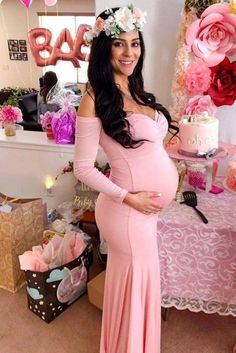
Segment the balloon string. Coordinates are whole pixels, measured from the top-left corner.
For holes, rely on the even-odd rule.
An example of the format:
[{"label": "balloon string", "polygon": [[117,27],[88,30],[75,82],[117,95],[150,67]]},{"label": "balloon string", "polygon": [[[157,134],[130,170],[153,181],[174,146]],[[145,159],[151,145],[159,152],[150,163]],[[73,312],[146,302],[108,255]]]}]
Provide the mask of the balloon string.
[{"label": "balloon string", "polygon": [[58,1],[56,4],[56,9],[57,15],[59,18],[59,10]]},{"label": "balloon string", "polygon": [[[31,88],[33,85],[32,70],[32,56],[30,55],[28,55],[30,70],[30,78]],[[30,30],[29,14],[29,10],[27,7],[27,35]]]},{"label": "balloon string", "polygon": [[[6,41],[10,38],[9,33],[8,33],[6,25],[5,20],[2,9],[2,5],[0,3],[0,10],[2,22],[3,27],[5,35],[5,36]],[[17,64],[15,60],[14,61],[14,66],[16,71],[17,77],[18,78],[19,78],[23,85],[23,87],[26,87],[25,81],[22,78],[22,72],[20,72]]]},{"label": "balloon string", "polygon": [[[57,17],[59,17],[59,9],[58,2],[56,2],[56,9]],[[62,60],[62,56],[61,54],[60,60]]]},{"label": "balloon string", "polygon": [[[46,54],[47,53],[45,49],[44,60],[44,69],[45,69],[47,65],[46,64],[47,59]],[[45,1],[44,3],[45,7],[44,5],[45,16],[48,16],[47,7]],[[48,37],[47,39],[48,32],[46,32],[45,40],[46,44],[48,41]],[[50,54],[49,52],[48,54]]]}]

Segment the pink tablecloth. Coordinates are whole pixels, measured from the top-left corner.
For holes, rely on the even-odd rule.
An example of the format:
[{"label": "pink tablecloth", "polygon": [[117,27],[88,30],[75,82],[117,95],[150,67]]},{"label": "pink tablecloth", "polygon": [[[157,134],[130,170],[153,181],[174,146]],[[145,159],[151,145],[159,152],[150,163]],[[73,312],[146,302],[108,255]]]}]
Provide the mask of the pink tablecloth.
[{"label": "pink tablecloth", "polygon": [[161,212],[157,226],[157,236],[160,254],[162,295],[162,306],[167,307],[175,306],[178,309],[188,309],[196,312],[201,310],[207,313],[218,313],[222,315],[232,315],[236,316],[236,195],[225,190],[222,194],[215,195],[201,191],[197,192],[198,198],[198,207],[205,215],[209,219],[209,224],[204,224],[199,217],[191,207],[176,202],[172,202],[166,210]]}]

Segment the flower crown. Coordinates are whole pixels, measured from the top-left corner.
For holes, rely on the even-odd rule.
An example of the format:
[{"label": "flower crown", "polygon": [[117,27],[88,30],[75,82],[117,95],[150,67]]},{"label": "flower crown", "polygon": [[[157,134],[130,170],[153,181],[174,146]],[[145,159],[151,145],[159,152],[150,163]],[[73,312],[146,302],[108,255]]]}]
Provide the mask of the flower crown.
[{"label": "flower crown", "polygon": [[112,38],[118,38],[121,32],[129,32],[133,30],[142,31],[143,26],[146,22],[146,12],[142,12],[139,8],[135,7],[131,4],[120,8],[115,12],[111,9],[106,9],[105,14],[109,15],[105,21],[100,17],[97,18],[94,26],[90,30],[85,32],[84,37],[85,42],[87,45],[91,45],[94,38],[98,37],[100,32],[104,31],[106,35]]}]

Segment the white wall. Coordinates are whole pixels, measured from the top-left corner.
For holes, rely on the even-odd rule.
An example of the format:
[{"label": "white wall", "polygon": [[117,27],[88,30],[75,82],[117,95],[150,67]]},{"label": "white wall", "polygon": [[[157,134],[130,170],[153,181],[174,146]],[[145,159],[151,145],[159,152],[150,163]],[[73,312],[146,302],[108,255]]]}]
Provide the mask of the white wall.
[{"label": "white wall", "polygon": [[8,39],[23,39],[27,40],[27,35],[28,31],[39,26],[37,13],[47,11],[48,15],[51,12],[89,13],[93,13],[95,9],[95,5],[94,0],[59,0],[56,6],[46,8],[43,0],[34,0],[28,11],[19,0],[3,0],[0,6],[0,54],[0,88],[7,86],[12,86],[31,87],[38,88],[38,79],[42,74],[42,68],[37,67],[30,53],[30,49],[28,46],[28,51],[29,61],[13,61],[9,60],[7,42]]},{"label": "white wall", "polygon": [[236,146],[236,127],[235,129],[236,121],[236,103],[235,103],[231,106],[226,106],[218,107],[216,115],[219,120],[219,135],[220,141],[229,142],[227,143],[235,144]]},{"label": "white wall", "polygon": [[[12,197],[23,198],[27,198],[42,197],[47,204],[48,208],[54,208],[64,201],[72,201],[75,194],[74,186],[78,182],[72,173],[67,173],[59,177],[56,182],[55,178],[69,162],[73,160],[74,154],[74,145],[60,145],[51,140],[48,140],[44,132],[24,131],[17,130],[15,137],[6,137],[3,130],[0,128],[0,164],[1,168],[0,179],[0,192]],[[45,184],[46,176],[50,176],[54,181],[54,190],[53,195],[48,196]],[[99,149],[97,160],[101,165],[105,164],[105,154]]]}]

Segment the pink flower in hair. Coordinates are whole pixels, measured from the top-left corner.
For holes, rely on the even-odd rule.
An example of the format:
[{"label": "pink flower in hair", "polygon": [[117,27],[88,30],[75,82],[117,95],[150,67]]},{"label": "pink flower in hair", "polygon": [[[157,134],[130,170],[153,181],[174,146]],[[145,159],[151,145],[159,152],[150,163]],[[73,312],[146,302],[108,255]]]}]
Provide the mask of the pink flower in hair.
[{"label": "pink flower in hair", "polygon": [[236,54],[236,16],[230,12],[230,7],[225,4],[218,3],[210,6],[202,13],[201,17],[192,23],[188,28],[186,34],[186,43],[196,57],[200,58],[210,67],[218,65],[219,63],[223,61],[226,55],[232,55]]},{"label": "pink flower in hair", "polygon": [[103,31],[105,22],[101,17],[98,17],[95,23],[95,30],[96,30],[100,31],[98,32]]}]

